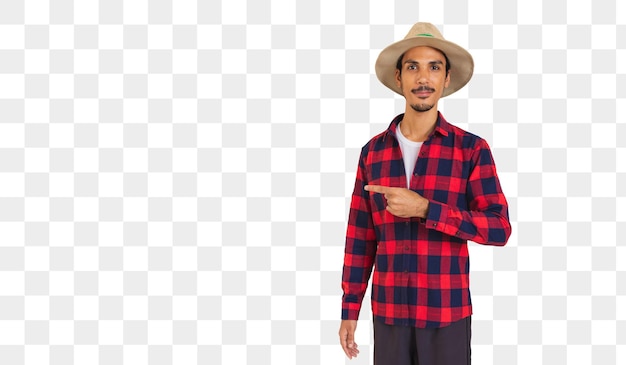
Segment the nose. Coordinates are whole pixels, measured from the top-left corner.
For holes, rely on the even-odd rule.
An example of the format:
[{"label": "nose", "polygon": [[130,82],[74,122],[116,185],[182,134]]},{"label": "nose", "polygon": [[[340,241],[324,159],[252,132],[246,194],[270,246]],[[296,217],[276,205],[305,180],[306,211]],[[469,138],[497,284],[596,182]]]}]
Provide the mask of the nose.
[{"label": "nose", "polygon": [[427,70],[425,70],[422,68],[420,68],[417,73],[416,76],[416,81],[421,84],[425,83],[427,80]]}]

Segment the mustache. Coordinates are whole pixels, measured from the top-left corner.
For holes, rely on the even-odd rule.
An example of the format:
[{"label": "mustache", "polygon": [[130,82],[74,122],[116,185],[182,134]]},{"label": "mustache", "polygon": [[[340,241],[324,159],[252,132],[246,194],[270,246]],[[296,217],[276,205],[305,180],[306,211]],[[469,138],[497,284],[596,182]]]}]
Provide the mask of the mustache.
[{"label": "mustache", "polygon": [[427,86],[421,86],[419,87],[410,91],[415,92],[420,92],[424,91],[431,92],[435,92],[435,89],[431,88]]}]

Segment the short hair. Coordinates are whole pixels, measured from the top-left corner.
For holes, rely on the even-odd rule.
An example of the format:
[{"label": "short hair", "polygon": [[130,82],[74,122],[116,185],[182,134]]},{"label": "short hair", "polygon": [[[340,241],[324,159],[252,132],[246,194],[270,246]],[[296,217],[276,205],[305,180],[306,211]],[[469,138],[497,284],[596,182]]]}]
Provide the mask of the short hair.
[{"label": "short hair", "polygon": [[[444,56],[446,62],[445,66],[446,74],[447,76],[451,67],[450,61],[445,53],[439,50]],[[406,52],[402,54],[401,54],[397,61],[396,65],[396,69],[399,70],[399,71],[401,75],[402,67],[402,60]]]}]

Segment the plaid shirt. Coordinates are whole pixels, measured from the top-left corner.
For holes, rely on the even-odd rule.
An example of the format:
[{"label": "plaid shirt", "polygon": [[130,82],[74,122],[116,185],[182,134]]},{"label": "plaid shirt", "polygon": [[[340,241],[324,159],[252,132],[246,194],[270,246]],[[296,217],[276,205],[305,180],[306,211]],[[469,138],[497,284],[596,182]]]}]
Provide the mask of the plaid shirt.
[{"label": "plaid shirt", "polygon": [[469,287],[469,260],[467,244],[468,239],[480,244],[504,246],[511,233],[507,203],[500,186],[491,152],[485,140],[450,124],[439,114],[435,130],[422,145],[409,188],[429,200],[428,218],[400,218],[388,213],[383,194],[364,191],[367,184],[406,188],[406,174],[396,132],[403,115],[396,116],[387,130],[371,139],[362,149],[351,203],[347,230],[342,285],[342,319],[357,319],[371,272],[374,267],[371,298],[374,317],[388,324],[425,328],[442,327],[471,315],[472,311]]}]

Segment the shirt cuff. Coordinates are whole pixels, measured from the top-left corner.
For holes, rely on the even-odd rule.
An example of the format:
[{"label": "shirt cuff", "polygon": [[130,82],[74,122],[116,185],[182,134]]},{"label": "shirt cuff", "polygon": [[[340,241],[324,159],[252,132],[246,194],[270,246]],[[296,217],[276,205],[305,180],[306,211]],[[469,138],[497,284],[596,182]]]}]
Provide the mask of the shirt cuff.
[{"label": "shirt cuff", "polygon": [[358,298],[354,295],[346,295],[343,300],[342,305],[342,309],[341,320],[358,320],[359,315],[361,307],[361,303],[358,302]]},{"label": "shirt cuff", "polygon": [[443,207],[442,203],[430,200],[429,203],[429,207],[428,211],[427,216],[424,221],[427,228],[432,229],[437,229],[438,224],[441,222],[442,212],[447,207]]},{"label": "shirt cuff", "polygon": [[436,230],[447,234],[453,236],[458,236],[459,232],[459,227],[453,224],[449,224],[455,219],[450,219],[450,206],[431,200],[429,203],[429,209],[428,214],[424,222],[426,228]]}]

